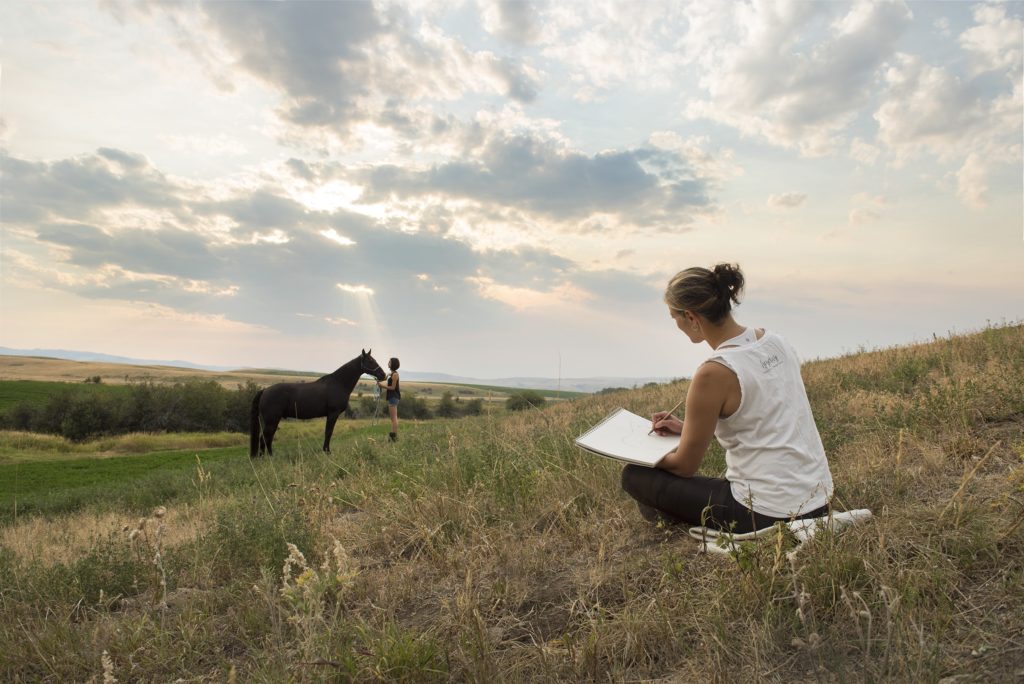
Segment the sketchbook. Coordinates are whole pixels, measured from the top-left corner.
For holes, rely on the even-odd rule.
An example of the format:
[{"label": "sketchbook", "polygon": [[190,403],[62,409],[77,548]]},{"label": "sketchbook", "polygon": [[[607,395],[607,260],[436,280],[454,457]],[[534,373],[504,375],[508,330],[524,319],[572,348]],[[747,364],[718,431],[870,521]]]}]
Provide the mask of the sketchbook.
[{"label": "sketchbook", "polygon": [[575,440],[575,444],[586,451],[625,462],[650,467],[654,467],[667,453],[675,448],[679,441],[679,435],[663,436],[649,433],[651,429],[651,420],[637,415],[623,408],[617,408],[604,419]]}]

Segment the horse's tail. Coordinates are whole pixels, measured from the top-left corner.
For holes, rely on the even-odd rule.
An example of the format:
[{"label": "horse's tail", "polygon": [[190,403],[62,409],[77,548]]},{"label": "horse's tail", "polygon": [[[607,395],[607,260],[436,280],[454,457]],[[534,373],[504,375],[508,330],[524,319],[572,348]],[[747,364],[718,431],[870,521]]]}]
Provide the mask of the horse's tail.
[{"label": "horse's tail", "polygon": [[255,395],[251,404],[250,423],[250,458],[258,456],[259,450],[260,428],[260,414],[259,405],[264,390],[260,389]]}]

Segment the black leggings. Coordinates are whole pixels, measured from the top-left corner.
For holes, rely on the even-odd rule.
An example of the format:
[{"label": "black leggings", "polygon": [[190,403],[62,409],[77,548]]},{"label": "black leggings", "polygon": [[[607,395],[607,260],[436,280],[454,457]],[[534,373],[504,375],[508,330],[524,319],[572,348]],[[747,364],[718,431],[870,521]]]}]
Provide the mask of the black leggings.
[{"label": "black leggings", "polygon": [[[697,475],[687,478],[683,478],[661,469],[644,467],[630,464],[622,470],[622,488],[636,500],[643,516],[651,522],[663,521],[670,524],[702,525],[738,533],[743,533],[768,527],[778,521],[792,518],[776,518],[758,513],[747,508],[733,497],[729,481],[723,478],[711,478]],[[828,514],[829,508],[828,504],[797,517],[798,519],[824,516]]]}]

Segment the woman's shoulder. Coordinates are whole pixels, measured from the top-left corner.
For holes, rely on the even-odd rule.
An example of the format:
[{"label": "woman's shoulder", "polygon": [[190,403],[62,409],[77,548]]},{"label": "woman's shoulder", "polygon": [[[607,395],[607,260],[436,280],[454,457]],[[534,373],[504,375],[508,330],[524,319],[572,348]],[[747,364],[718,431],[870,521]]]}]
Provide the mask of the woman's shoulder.
[{"label": "woman's shoulder", "polygon": [[710,382],[721,382],[736,377],[735,371],[724,358],[714,356],[704,361],[696,370],[691,383]]}]

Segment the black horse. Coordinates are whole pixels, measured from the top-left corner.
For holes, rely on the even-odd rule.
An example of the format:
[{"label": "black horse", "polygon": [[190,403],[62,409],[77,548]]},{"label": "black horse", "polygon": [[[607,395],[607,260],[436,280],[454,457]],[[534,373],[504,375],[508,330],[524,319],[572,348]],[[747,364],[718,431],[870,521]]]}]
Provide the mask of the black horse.
[{"label": "black horse", "polygon": [[360,356],[344,364],[334,372],[310,383],[279,383],[259,391],[252,400],[250,426],[250,457],[261,456],[264,450],[272,457],[272,443],[280,421],[285,417],[303,419],[326,417],[325,436],[323,447],[324,452],[330,453],[330,442],[335,424],[340,414],[347,409],[350,395],[362,374],[371,374],[378,380],[384,380],[386,373],[367,351],[363,350]]}]

